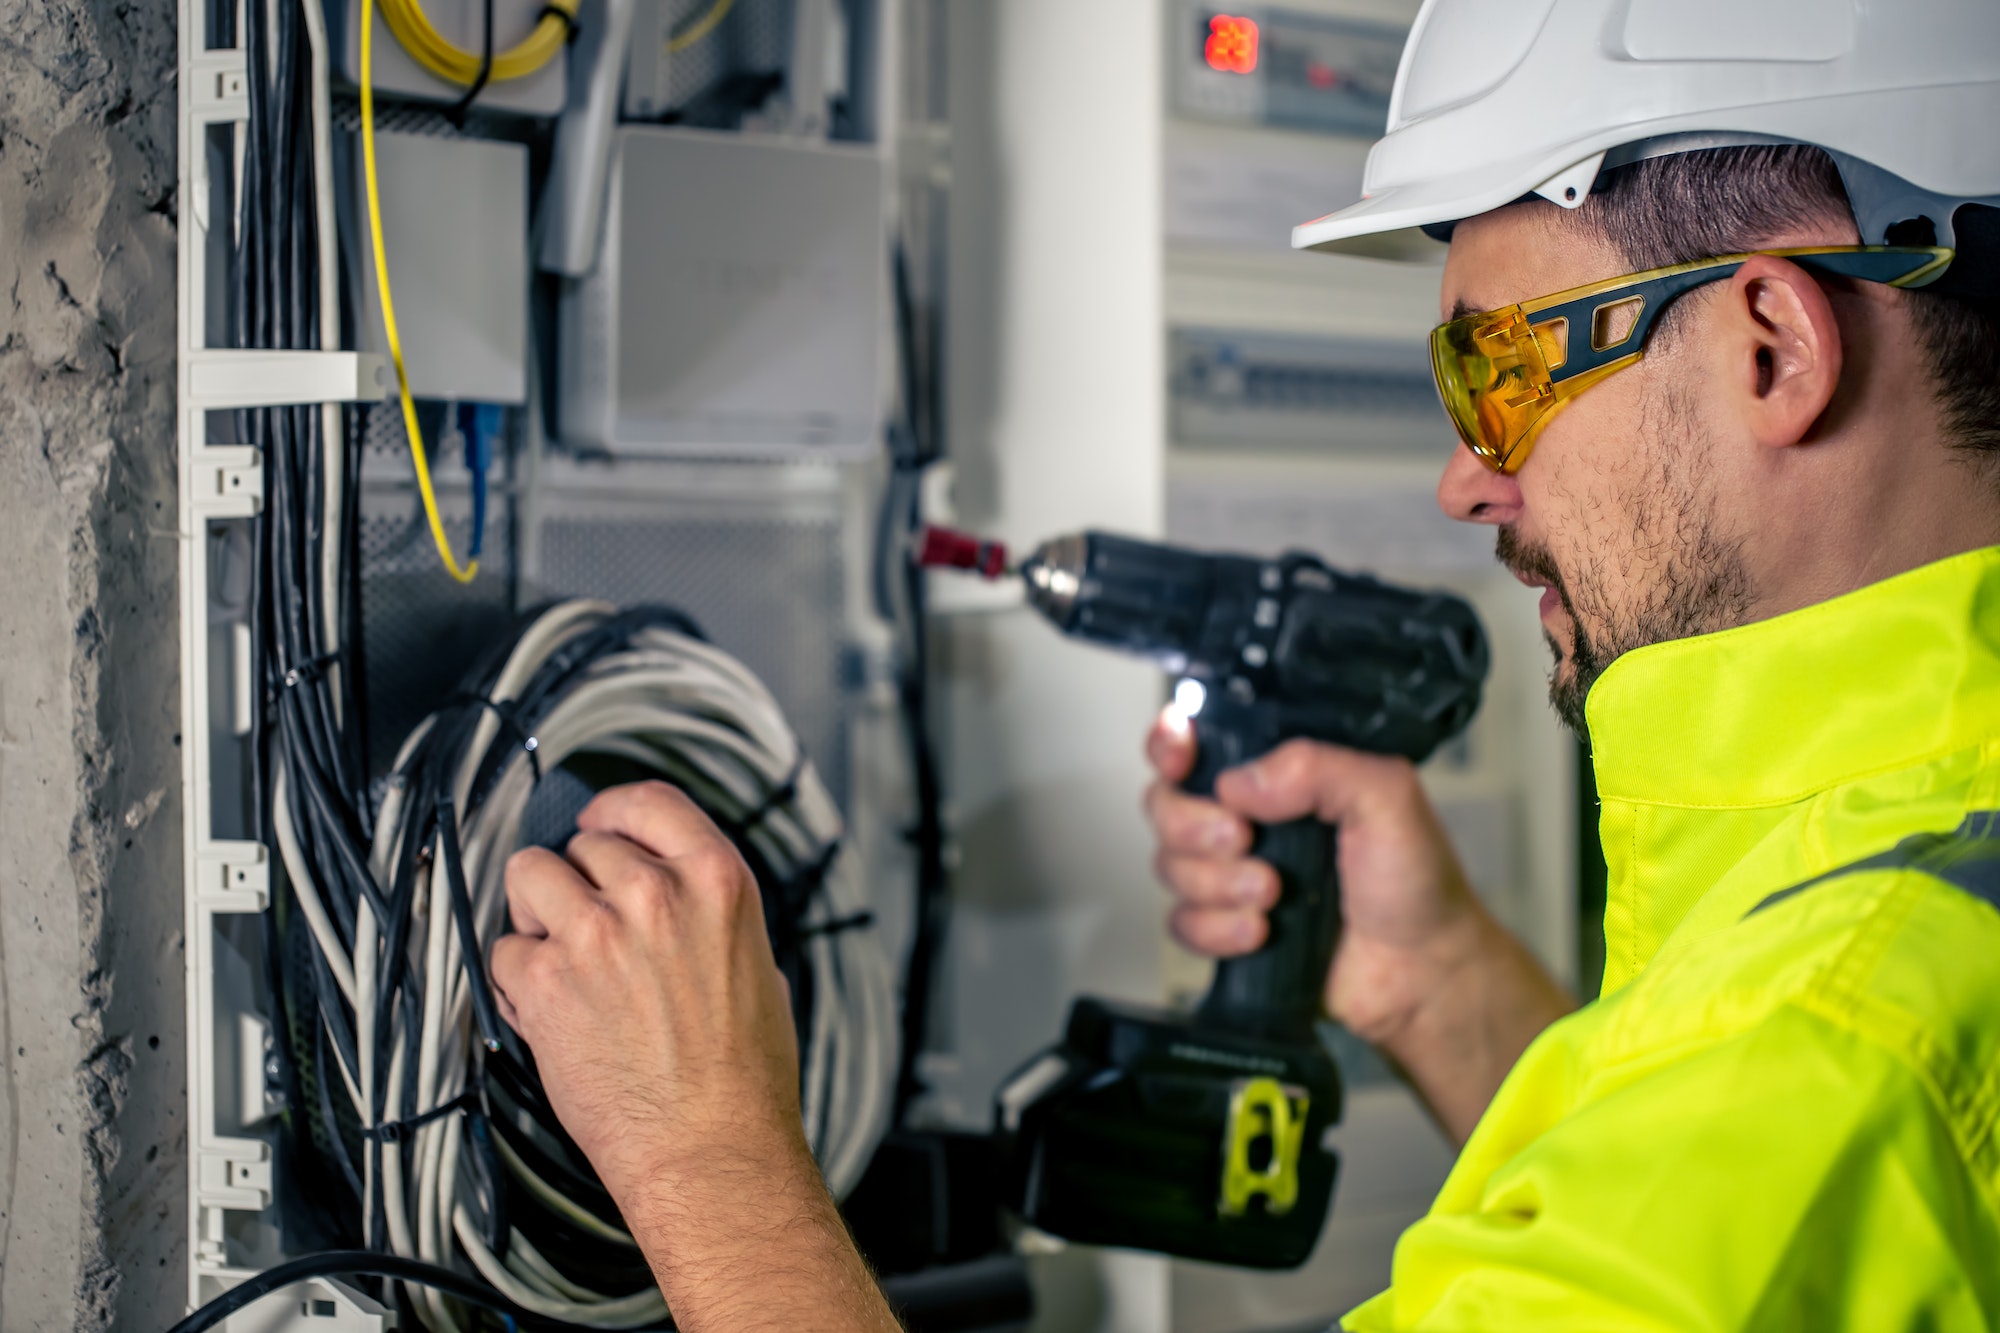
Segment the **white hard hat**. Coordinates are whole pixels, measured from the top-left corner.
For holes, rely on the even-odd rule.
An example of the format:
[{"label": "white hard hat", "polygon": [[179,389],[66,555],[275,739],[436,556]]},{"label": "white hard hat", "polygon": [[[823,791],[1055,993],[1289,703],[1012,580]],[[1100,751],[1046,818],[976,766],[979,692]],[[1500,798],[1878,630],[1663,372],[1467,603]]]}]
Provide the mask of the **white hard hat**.
[{"label": "white hard hat", "polygon": [[[1537,193],[1568,208],[1584,203],[1601,169],[1668,152],[1763,142],[1809,143],[1828,150],[1843,175],[1864,243],[1882,244],[1893,225],[1929,220],[1939,245],[1959,245],[1953,217],[1967,201],[2000,208],[2000,0],[1424,0],[1404,51],[1390,104],[1387,134],[1369,152],[1361,203],[1294,228],[1293,246],[1383,254],[1408,253],[1423,231],[1440,238],[1456,222]],[[1982,208],[1976,229],[2000,232]]]}]

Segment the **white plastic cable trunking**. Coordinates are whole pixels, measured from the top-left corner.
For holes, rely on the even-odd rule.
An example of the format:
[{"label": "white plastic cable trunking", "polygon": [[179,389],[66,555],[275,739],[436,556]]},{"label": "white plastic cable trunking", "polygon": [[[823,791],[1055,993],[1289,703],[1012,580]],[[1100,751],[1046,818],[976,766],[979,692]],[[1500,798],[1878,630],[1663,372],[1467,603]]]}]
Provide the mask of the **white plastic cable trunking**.
[{"label": "white plastic cable trunking", "polygon": [[[261,1100],[266,1015],[217,1001],[218,919],[263,911],[269,896],[269,855],[261,842],[218,839],[213,835],[211,716],[216,689],[234,664],[210,651],[208,524],[256,516],[262,506],[262,464],[256,447],[208,443],[208,412],[262,406],[381,400],[392,383],[385,357],[342,351],[247,351],[209,347],[205,316],[211,237],[227,239],[234,219],[210,216],[212,130],[248,119],[244,58],[240,50],[204,50],[205,14],[200,0],[183,0],[180,9],[180,105],[178,305],[179,528],[190,1159],[190,1300],[205,1302],[246,1274],[229,1263],[227,1212],[262,1213],[272,1202],[272,1163],[264,1140],[222,1132],[222,1087],[234,1086],[239,1104],[228,1109],[232,1125],[256,1119],[247,1099]],[[229,1320],[236,1333],[297,1328],[323,1333],[372,1333],[390,1326],[382,1307],[339,1282],[313,1280]],[[237,716],[245,711],[240,677],[233,692]],[[231,136],[236,168],[240,173],[240,136]]]}]

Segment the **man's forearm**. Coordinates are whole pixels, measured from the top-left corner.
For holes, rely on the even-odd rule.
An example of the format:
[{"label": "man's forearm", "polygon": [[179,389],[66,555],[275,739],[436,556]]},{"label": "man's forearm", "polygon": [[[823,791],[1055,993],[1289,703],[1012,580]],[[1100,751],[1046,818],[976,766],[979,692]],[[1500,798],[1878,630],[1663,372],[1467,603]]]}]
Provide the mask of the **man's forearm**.
[{"label": "man's forearm", "polygon": [[782,1145],[767,1153],[709,1154],[696,1161],[668,1165],[614,1193],[657,1278],[678,1327],[686,1333],[755,1333],[812,1329],[824,1333],[897,1333],[900,1327],[856,1247],[802,1142]]},{"label": "man's forearm", "polygon": [[1433,988],[1396,1028],[1377,1037],[1377,1045],[1400,1067],[1454,1142],[1463,1145],[1518,1058],[1543,1030],[1576,1007],[1574,999],[1512,934],[1483,914],[1443,951]]}]

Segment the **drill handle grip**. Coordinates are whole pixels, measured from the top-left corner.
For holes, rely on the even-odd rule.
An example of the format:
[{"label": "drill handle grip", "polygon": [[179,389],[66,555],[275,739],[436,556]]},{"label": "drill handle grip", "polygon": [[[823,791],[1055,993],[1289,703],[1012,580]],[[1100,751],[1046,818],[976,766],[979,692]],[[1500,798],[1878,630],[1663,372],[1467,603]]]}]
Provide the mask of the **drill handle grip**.
[{"label": "drill handle grip", "polygon": [[[1274,866],[1280,881],[1280,897],[1269,913],[1266,943],[1251,954],[1218,961],[1212,985],[1197,1009],[1199,1019],[1238,1031],[1288,1038],[1309,1034],[1322,1009],[1323,990],[1340,931],[1340,898],[1337,868],[1337,829],[1310,816],[1282,824],[1257,826],[1251,854]],[[1197,719],[1197,765],[1183,786],[1194,795],[1213,795],[1215,780],[1225,768],[1257,756],[1241,752],[1241,735],[1202,726]]]}]

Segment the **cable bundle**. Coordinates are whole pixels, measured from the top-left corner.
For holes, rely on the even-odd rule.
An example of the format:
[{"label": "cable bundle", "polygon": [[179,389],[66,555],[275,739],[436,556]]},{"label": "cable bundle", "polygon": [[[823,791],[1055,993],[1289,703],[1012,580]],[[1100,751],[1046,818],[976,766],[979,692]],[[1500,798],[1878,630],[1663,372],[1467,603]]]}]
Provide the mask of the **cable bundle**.
[{"label": "cable bundle", "polygon": [[[626,777],[660,776],[683,788],[731,834],[758,876],[781,965],[791,979],[802,1039],[802,1099],[808,1137],[837,1196],[856,1183],[888,1120],[897,1035],[890,967],[867,922],[837,810],[765,688],[734,659],[699,640],[678,614],[579,601],[562,604],[535,620],[497,668],[470,682],[467,697],[434,714],[413,732],[395,763],[377,824],[367,875],[386,889],[379,905],[366,893],[343,912],[321,900],[309,868],[298,866],[282,804],[278,833],[300,908],[344,1002],[327,1027],[351,1015],[354,1059],[336,1070],[350,1106],[324,1109],[340,1153],[359,1166],[372,1246],[436,1264],[464,1259],[507,1300],[539,1316],[604,1329],[656,1324],[667,1314],[630,1235],[544,1100],[527,1055],[494,1014],[480,958],[505,919],[504,868],[541,772],[569,762]],[[417,1311],[432,1329],[458,1328],[440,1295],[426,1290]]]}]

